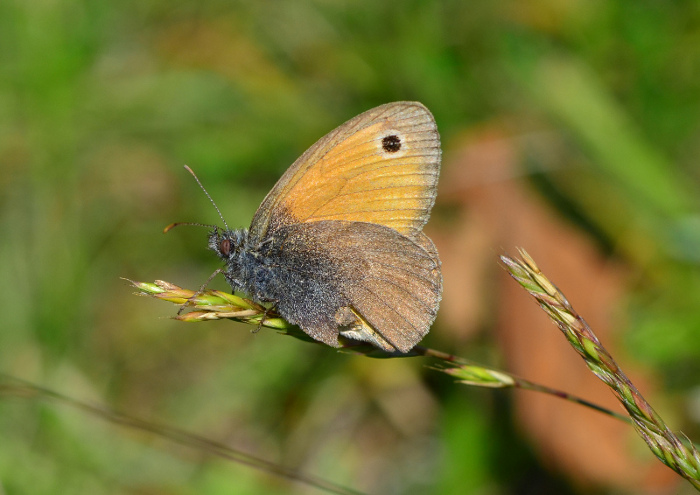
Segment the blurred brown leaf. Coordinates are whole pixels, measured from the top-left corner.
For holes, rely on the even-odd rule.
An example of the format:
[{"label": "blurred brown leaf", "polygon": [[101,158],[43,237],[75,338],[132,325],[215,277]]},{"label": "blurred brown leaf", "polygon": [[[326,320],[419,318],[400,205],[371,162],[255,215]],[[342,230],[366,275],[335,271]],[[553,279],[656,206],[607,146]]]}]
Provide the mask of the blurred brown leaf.
[{"label": "blurred brown leaf", "polygon": [[[509,371],[539,383],[564,390],[616,411],[622,410],[609,390],[591,373],[539,307],[503,271],[497,287],[489,287],[486,275],[495,273],[492,267],[500,251],[512,252],[519,246],[526,249],[584,317],[634,382],[653,403],[654,391],[643,371],[624,360],[624,353],[616,352],[615,329],[623,325],[616,312],[625,291],[625,268],[603,256],[589,237],[559,216],[521,180],[517,180],[520,157],[516,139],[496,124],[464,134],[453,155],[445,158],[439,201],[457,204],[459,215],[450,225],[449,234],[435,235],[442,258],[445,277],[445,293],[441,316],[443,326],[456,334],[458,340],[467,338],[489,311],[497,314],[496,331]],[[539,453],[552,468],[565,471],[581,485],[611,485],[638,493],[655,493],[678,482],[674,473],[658,462],[635,435],[632,428],[615,420],[574,404],[530,392],[517,392],[515,399],[518,421],[537,446]],[[495,291],[497,301],[484,305]]]}]

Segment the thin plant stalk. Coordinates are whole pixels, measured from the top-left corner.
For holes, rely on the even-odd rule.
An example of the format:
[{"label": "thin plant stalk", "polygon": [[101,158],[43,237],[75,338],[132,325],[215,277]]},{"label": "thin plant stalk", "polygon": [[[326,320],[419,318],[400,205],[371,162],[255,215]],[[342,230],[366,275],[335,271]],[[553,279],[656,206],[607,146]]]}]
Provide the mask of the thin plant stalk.
[{"label": "thin plant stalk", "polygon": [[604,347],[586,322],[575,310],[563,294],[540,270],[534,261],[524,250],[519,250],[521,260],[505,256],[500,257],[509,273],[536,301],[561,330],[570,344],[583,359],[594,374],[610,387],[630,416],[635,429],[658,459],[690,482],[700,492],[700,455],[696,447],[686,437],[684,442],[673,432],[645,399]]},{"label": "thin plant stalk", "polygon": [[[190,322],[229,319],[253,325],[272,328],[283,334],[309,342],[324,345],[314,340],[297,327],[288,323],[273,311],[244,298],[231,294],[215,290],[197,291],[188,290],[164,281],[157,281],[153,283],[129,281],[140,293],[174,303],[191,310],[187,312],[180,312],[172,318],[182,321]],[[452,376],[462,384],[492,388],[517,388],[544,393],[579,404],[620,420],[630,422],[628,417],[563,391],[535,383],[508,373],[475,363],[457,356],[423,346],[417,346],[408,353],[390,353],[380,350],[368,343],[345,339],[341,336],[339,340],[341,344],[341,351],[361,354],[375,358],[415,357],[419,356],[435,358],[443,362],[443,366],[433,368]]]},{"label": "thin plant stalk", "polygon": [[103,405],[84,402],[22,379],[2,373],[0,373],[0,397],[7,396],[48,399],[73,407],[112,423],[136,430],[147,432],[168,439],[173,442],[203,451],[215,456],[260,470],[273,475],[298,482],[326,492],[341,495],[362,495],[362,493],[318,477],[304,474],[296,470],[287,468],[232,448],[224,444],[180,429],[146,420],[116,411]]}]

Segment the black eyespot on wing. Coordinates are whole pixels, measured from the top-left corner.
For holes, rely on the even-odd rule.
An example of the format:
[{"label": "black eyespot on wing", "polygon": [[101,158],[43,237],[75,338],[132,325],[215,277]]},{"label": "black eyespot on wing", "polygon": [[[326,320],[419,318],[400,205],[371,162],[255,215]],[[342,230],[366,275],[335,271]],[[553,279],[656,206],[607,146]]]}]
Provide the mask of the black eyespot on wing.
[{"label": "black eyespot on wing", "polygon": [[402,144],[401,139],[396,135],[387,135],[382,140],[382,145],[383,149],[387,152],[392,153],[398,152],[401,148]]},{"label": "black eyespot on wing", "polygon": [[229,256],[229,255],[231,251],[231,242],[229,239],[226,239],[222,240],[219,246],[220,252],[225,256]]}]

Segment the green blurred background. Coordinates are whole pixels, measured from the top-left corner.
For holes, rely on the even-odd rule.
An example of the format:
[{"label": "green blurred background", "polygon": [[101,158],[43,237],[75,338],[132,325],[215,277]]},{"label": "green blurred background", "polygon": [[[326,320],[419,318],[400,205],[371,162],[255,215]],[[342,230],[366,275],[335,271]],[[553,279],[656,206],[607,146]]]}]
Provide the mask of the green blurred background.
[{"label": "green blurred background", "polygon": [[[464,138],[487,126],[513,138],[543,134],[560,152],[544,166],[546,151],[523,153],[518,181],[541,197],[553,212],[586,237],[604,257],[626,267],[625,296],[614,305],[626,321],[618,336],[624,350],[652,376],[673,426],[700,440],[700,219],[698,212],[700,137],[700,2],[565,0],[347,2],[337,1],[38,1],[0,0],[0,279],[4,288],[0,349],[0,371],[37,382],[71,396],[191,431],[266,459],[370,493],[422,494],[623,493],[638,490],[596,480],[582,481],[546,458],[514,422],[510,392],[464,388],[424,367],[424,359],[374,360],[296,341],[265,329],[256,335],[231,321],[188,325],[168,319],[176,310],[162,302],[137,297],[120,277],[150,281],[158,278],[196,289],[218,265],[205,246],[205,230],[187,226],[163,236],[161,229],[172,221],[219,222],[216,212],[181,165],[188,164],[197,172],[231,226],[247,226],[259,202],[289,164],[320,136],[358,113],[391,100],[420,100],[433,111],[441,131],[446,162],[460,150]],[[127,430],[56,403],[8,394],[0,400],[0,494],[191,494],[317,493],[312,489],[145,434]],[[506,367],[486,316],[469,339],[453,339],[440,319],[425,343],[444,350]],[[437,200],[435,234],[449,237],[458,206]],[[496,267],[498,254],[515,246],[496,244],[487,263]],[[686,485],[669,483],[664,493],[684,492]],[[484,312],[498,313],[497,295]],[[642,448],[627,456],[652,457]]]}]

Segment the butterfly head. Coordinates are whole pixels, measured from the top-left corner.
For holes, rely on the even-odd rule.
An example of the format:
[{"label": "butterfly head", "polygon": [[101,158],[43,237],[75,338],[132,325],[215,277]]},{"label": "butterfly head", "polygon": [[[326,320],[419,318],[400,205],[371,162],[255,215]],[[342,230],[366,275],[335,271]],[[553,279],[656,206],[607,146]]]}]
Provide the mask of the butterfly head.
[{"label": "butterfly head", "polygon": [[244,250],[247,238],[247,229],[227,230],[222,230],[217,227],[210,233],[208,241],[208,247],[212,250],[224,261],[228,263],[240,257]]},{"label": "butterfly head", "polygon": [[248,253],[247,244],[248,233],[247,229],[225,230],[216,228],[209,234],[208,246],[225,264],[223,271],[224,276],[234,290],[248,292],[248,288],[245,282],[245,273],[249,272],[246,253]]}]

